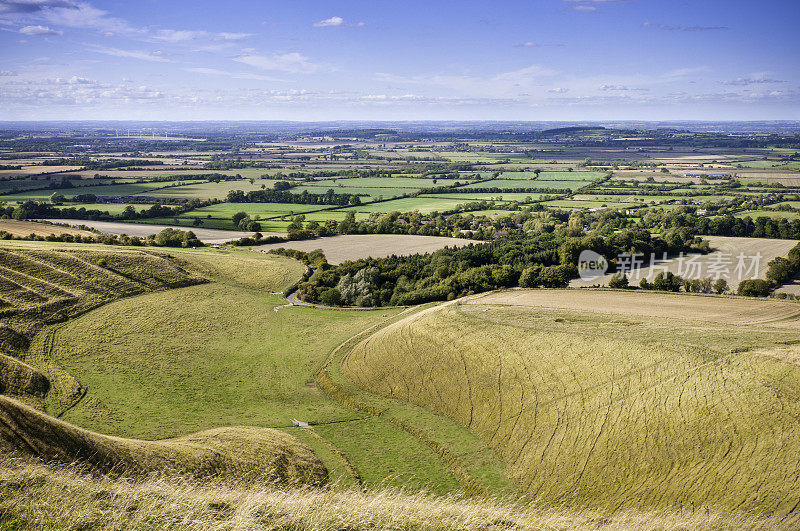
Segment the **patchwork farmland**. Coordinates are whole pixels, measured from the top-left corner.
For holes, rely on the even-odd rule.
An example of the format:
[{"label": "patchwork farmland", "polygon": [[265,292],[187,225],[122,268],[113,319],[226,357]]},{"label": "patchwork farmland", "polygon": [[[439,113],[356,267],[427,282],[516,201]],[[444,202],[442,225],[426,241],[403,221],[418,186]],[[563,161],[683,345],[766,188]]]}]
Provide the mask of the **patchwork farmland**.
[{"label": "patchwork farmland", "polygon": [[[141,133],[123,137],[105,130],[0,137],[0,449],[0,521],[11,527],[416,529],[583,528],[662,529],[797,528],[799,515],[799,400],[800,171],[793,133],[684,132],[586,127],[520,132],[389,129],[278,129],[267,135],[252,123],[221,131],[199,124],[168,140]],[[650,283],[621,283],[618,260],[601,278],[580,281],[577,258],[585,250],[668,258],[640,272]],[[750,283],[740,284],[734,270],[738,256],[761,256]],[[707,281],[693,284],[680,257],[693,255]],[[720,255],[732,256],[725,285],[712,283]]]}]

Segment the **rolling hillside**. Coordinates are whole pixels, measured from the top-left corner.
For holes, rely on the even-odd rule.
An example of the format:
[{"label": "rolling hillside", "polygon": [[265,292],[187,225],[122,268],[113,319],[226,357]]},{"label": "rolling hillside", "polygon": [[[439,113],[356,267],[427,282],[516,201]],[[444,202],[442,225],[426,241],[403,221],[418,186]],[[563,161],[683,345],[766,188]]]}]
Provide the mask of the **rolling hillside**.
[{"label": "rolling hillside", "polygon": [[238,483],[244,481],[316,486],[323,486],[327,481],[327,470],[310,449],[288,434],[266,428],[241,427],[219,428],[168,440],[148,441],[110,437],[81,429],[37,411],[13,399],[0,395],[0,448],[6,453],[38,458],[45,461],[69,465],[77,462],[107,474],[133,476],[180,474]]},{"label": "rolling hillside", "polygon": [[[507,465],[506,471],[532,500],[551,506],[598,507],[614,510],[636,507],[705,506],[779,514],[795,512],[800,504],[797,456],[800,449],[800,386],[798,306],[794,303],[642,293],[514,290],[469,298],[423,311],[386,327],[358,344],[343,361],[341,371],[365,391],[426,407],[464,426],[495,450]],[[645,312],[626,311],[630,307],[647,307]]]},{"label": "rolling hillside", "polygon": [[66,320],[113,300],[149,292],[202,283],[204,279],[183,269],[180,264],[167,255],[129,249],[121,250],[98,247],[66,246],[55,248],[33,245],[7,245],[0,248],[0,349],[19,356],[24,354],[31,337],[44,326]]}]

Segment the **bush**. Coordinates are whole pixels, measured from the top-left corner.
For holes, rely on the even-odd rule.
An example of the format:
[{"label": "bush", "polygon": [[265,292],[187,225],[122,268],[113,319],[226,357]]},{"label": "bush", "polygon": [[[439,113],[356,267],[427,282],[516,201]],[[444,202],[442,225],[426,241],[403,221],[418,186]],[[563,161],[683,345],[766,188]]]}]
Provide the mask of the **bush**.
[{"label": "bush", "polygon": [[610,280],[608,284],[609,288],[620,289],[625,289],[629,287],[629,282],[628,277],[624,274],[615,274]]},{"label": "bush", "polygon": [[739,283],[737,290],[737,294],[740,295],[754,297],[765,297],[769,295],[773,286],[768,281],[759,279],[748,279]]},{"label": "bush", "polygon": [[715,293],[719,294],[723,293],[729,289],[727,281],[721,278],[715,281],[713,285],[713,289]]}]

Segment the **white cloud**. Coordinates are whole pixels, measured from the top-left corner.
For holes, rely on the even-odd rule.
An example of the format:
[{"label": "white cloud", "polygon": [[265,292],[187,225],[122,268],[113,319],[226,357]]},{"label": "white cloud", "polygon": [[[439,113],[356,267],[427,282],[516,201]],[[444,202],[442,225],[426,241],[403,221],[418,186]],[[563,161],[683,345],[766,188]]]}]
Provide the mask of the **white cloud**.
[{"label": "white cloud", "polygon": [[202,31],[181,30],[165,29],[154,31],[153,37],[158,40],[169,42],[179,42],[195,40],[207,35],[207,33]]},{"label": "white cloud", "polygon": [[568,88],[560,87],[554,87],[556,88],[549,89],[548,92],[556,94],[564,94],[570,91],[569,90]]},{"label": "white cloud", "polygon": [[765,77],[762,75],[753,75],[755,76],[744,78],[746,77],[740,77],[730,80],[723,81],[722,84],[730,86],[745,86],[763,84],[773,84],[784,83],[787,81]]},{"label": "white cloud", "polygon": [[291,73],[312,73],[323,69],[320,65],[310,62],[308,58],[296,52],[282,54],[274,54],[269,56],[261,55],[246,54],[238,56],[234,60],[263,70],[280,71]]},{"label": "white cloud", "polygon": [[442,75],[405,77],[386,73],[376,73],[373,78],[378,81],[401,84],[413,84],[425,86],[442,86],[459,92],[472,98],[481,97],[495,98],[502,97],[517,96],[521,89],[528,89],[538,86],[541,78],[555,75],[558,72],[535,65],[531,65],[514,71],[504,72],[490,76],[458,75]]},{"label": "white cloud", "polygon": [[660,77],[667,79],[675,79],[685,77],[693,74],[705,72],[710,72],[710,69],[706,66],[700,66],[698,67],[691,67],[676,69],[665,73]]},{"label": "white cloud", "polygon": [[99,30],[106,33],[133,35],[140,35],[145,34],[146,30],[134,28],[123,20],[115,17],[108,16],[108,12],[94,7],[88,3],[83,2],[65,6],[46,7],[39,13],[44,20],[52,25],[79,28],[90,28]]},{"label": "white cloud", "polygon": [[137,59],[155,62],[170,62],[169,60],[161,56],[163,52],[157,51],[150,53],[133,50],[125,50],[116,48],[93,46],[89,50],[99,53],[112,56],[127,58]]},{"label": "white cloud", "polygon": [[47,35],[62,35],[63,32],[52,29],[46,26],[38,25],[28,25],[30,26],[25,26],[20,29],[19,33],[30,36]]},{"label": "white cloud", "polygon": [[348,23],[341,17],[337,16],[334,16],[327,19],[319,21],[313,24],[314,27],[333,27],[352,26],[361,27],[365,26],[365,22],[359,22],[354,24]]},{"label": "white cloud", "polygon": [[218,40],[233,41],[240,40],[252,36],[252,34],[248,33],[240,33],[224,32],[214,34],[214,40]]},{"label": "white cloud", "polygon": [[344,25],[344,20],[342,17],[334,16],[327,19],[317,22],[312,25],[315,27],[336,27]]},{"label": "white cloud", "polygon": [[521,43],[517,44],[516,43],[515,47],[533,47],[537,48],[544,47],[564,47],[564,44],[548,44],[540,43],[529,41]]},{"label": "white cloud", "polygon": [[592,12],[597,11],[598,7],[602,5],[607,5],[617,3],[623,3],[633,1],[631,0],[561,0],[569,5],[568,9],[576,11],[587,12]]},{"label": "white cloud", "polygon": [[7,70],[0,70],[0,77],[13,77],[18,75],[16,72]]}]

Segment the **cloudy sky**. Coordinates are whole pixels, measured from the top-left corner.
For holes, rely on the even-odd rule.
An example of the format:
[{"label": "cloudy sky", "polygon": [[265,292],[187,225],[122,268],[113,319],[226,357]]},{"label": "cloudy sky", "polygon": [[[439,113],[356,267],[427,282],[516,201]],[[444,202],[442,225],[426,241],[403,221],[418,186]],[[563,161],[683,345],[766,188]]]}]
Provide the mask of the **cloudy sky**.
[{"label": "cloudy sky", "polygon": [[0,0],[0,120],[45,119],[269,119],[292,120],[366,119],[595,120],[626,119],[663,120],[676,119],[721,120],[800,119],[800,0],[465,0],[343,1],[289,0],[163,1]]}]

